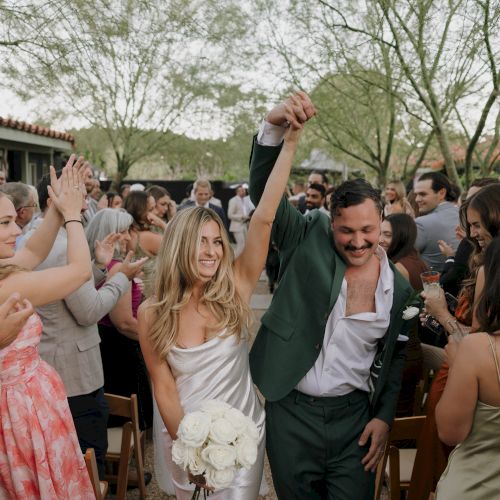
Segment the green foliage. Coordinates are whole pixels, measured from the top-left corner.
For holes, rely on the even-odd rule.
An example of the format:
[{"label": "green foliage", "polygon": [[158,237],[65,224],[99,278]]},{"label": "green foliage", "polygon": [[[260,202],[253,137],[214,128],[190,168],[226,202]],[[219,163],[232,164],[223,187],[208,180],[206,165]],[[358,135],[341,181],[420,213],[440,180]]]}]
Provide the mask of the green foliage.
[{"label": "green foliage", "polygon": [[[51,112],[53,118],[74,114],[105,136],[112,151],[117,181],[126,177],[130,168],[144,158],[152,157],[163,150],[173,131],[182,133],[200,126],[200,115],[207,118],[199,135],[212,133],[210,122],[222,108],[234,108],[228,115],[227,130],[232,128],[231,118],[246,109],[239,102],[249,91],[241,92],[239,80],[231,77],[232,64],[239,50],[243,36],[250,27],[248,14],[236,0],[179,0],[166,2],[162,0],[125,2],[102,0],[53,1],[46,4],[45,18],[47,22],[42,31],[50,42],[34,48],[36,57],[21,51],[9,53],[6,69],[14,90],[24,98],[36,100],[44,114]],[[96,156],[96,161],[110,163],[110,154]]]}]

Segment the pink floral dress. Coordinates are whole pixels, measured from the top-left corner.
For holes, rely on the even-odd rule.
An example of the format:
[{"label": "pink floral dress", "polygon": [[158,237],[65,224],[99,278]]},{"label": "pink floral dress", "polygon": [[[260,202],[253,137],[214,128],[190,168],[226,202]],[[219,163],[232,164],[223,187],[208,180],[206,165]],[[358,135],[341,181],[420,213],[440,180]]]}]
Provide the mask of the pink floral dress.
[{"label": "pink floral dress", "polygon": [[39,317],[35,313],[29,319],[14,342],[0,352],[0,499],[41,499],[46,500],[59,499],[95,499],[77,437],[62,381],[56,371],[40,358],[38,351],[42,327]]}]

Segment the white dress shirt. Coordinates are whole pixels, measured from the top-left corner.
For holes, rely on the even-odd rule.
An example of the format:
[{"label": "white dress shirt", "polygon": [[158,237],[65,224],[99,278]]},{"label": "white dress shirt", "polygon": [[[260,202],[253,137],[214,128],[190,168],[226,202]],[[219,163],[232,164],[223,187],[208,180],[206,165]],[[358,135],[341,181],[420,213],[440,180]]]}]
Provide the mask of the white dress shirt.
[{"label": "white dress shirt", "polygon": [[264,120],[263,120],[259,128],[257,136],[257,144],[264,146],[278,146],[283,140],[287,129],[285,127],[281,126],[274,125]]},{"label": "white dress shirt", "polygon": [[369,392],[369,385],[370,369],[377,351],[378,342],[385,334],[390,322],[390,313],[393,301],[394,285],[394,274],[389,265],[385,251],[379,246],[376,251],[376,255],[380,260],[380,274],[375,293],[375,312],[364,312],[346,316],[347,283],[344,277],[338,298],[327,321],[322,349],[314,365],[295,388],[301,392],[316,397],[345,395],[357,389]]}]

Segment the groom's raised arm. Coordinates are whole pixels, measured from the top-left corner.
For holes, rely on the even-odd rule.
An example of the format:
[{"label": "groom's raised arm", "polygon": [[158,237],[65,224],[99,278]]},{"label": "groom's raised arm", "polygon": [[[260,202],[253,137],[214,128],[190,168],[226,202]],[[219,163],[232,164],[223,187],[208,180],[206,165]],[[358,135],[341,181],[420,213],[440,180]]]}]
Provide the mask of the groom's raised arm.
[{"label": "groom's raised arm", "polygon": [[[304,92],[298,92],[301,104],[297,105],[297,100],[288,99],[271,110],[262,124],[258,134],[254,137],[250,161],[249,193],[253,203],[257,205],[262,195],[265,185],[280,152],[284,135],[289,124],[298,123],[303,124],[313,116],[316,111],[309,98]],[[295,238],[290,232],[290,228],[302,225],[304,221],[303,217],[295,208],[290,205],[284,195],[278,209],[273,227],[273,240],[281,250],[286,244],[284,237],[286,235],[289,242]]]}]

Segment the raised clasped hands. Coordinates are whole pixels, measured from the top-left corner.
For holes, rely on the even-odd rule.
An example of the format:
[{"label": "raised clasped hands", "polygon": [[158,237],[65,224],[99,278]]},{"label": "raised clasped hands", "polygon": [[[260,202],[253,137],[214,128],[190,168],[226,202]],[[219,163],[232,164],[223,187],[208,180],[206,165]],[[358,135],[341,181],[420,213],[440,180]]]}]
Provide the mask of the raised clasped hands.
[{"label": "raised clasped hands", "polygon": [[299,91],[271,110],[265,120],[274,125],[283,126],[289,124],[288,129],[285,135],[285,142],[297,142],[304,124],[316,114],[316,110],[309,97],[305,92]]},{"label": "raised clasped hands", "polygon": [[364,447],[370,438],[370,446],[368,451],[362,460],[362,463],[365,471],[375,472],[377,466],[384,453],[385,448],[389,433],[389,425],[381,419],[373,418],[367,423],[359,440],[359,445]]}]

